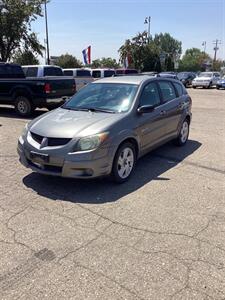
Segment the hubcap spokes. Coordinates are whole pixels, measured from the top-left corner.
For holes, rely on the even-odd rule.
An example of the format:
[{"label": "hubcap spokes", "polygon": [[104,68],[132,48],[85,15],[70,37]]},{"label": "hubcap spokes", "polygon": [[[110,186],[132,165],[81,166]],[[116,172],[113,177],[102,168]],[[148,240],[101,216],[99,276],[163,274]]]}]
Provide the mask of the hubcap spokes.
[{"label": "hubcap spokes", "polygon": [[188,137],[189,128],[188,127],[188,123],[186,122],[184,122],[182,126],[181,133],[181,140],[183,143],[186,142],[186,141]]},{"label": "hubcap spokes", "polygon": [[21,100],[18,104],[18,108],[21,113],[27,112],[26,111],[26,104],[22,101]]},{"label": "hubcap spokes", "polygon": [[117,167],[119,176],[124,179],[125,178],[127,178],[130,174],[133,168],[134,164],[134,154],[131,148],[125,148],[121,153],[118,160],[118,164]]}]

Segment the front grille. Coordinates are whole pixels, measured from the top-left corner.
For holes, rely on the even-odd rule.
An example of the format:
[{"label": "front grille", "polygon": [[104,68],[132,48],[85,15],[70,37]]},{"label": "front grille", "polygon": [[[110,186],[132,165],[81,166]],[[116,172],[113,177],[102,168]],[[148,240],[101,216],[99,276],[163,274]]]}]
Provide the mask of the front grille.
[{"label": "front grille", "polygon": [[[56,138],[48,137],[47,146],[60,146],[65,145],[71,141],[71,139],[69,138]],[[41,144],[44,137],[40,135],[36,134],[32,132],[31,131],[31,135],[33,139],[34,140],[38,143]]]},{"label": "front grille", "polygon": [[46,171],[53,172],[59,174],[63,173],[62,172],[62,167],[51,165],[42,165],[42,166],[31,161],[32,160],[27,159],[29,164],[34,167],[41,170],[42,171]]},{"label": "front grille", "polygon": [[43,136],[38,135],[32,132],[31,131],[31,135],[34,140],[40,144],[41,144],[42,140],[43,140]]}]

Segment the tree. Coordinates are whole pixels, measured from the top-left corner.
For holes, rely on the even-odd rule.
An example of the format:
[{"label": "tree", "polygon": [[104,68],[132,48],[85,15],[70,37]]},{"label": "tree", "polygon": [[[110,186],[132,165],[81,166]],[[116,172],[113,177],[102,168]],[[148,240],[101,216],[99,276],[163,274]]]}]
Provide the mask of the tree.
[{"label": "tree", "polygon": [[6,61],[10,60],[13,55],[16,51],[26,51],[30,50],[37,54],[41,55],[44,48],[39,42],[36,34],[32,30],[31,26],[32,22],[36,20],[38,16],[42,16],[42,8],[41,6],[44,2],[44,0],[0,0],[0,61]]},{"label": "tree", "polygon": [[206,53],[202,52],[200,49],[196,48],[190,48],[185,51],[185,53],[180,61],[179,66],[179,70],[182,71],[204,71],[205,69],[206,64],[211,60],[210,56]]},{"label": "tree", "polygon": [[91,67],[96,68],[118,68],[120,66],[116,61],[116,60],[109,57],[102,57],[104,58],[93,60],[91,66]]},{"label": "tree", "polygon": [[163,67],[164,71],[173,71],[174,69],[174,61],[178,59],[180,56],[182,52],[182,43],[174,38],[168,33],[159,33],[161,34],[156,34],[153,40],[154,44],[160,49],[160,53],[163,53],[165,56],[165,62]]},{"label": "tree", "polygon": [[162,67],[160,61],[160,54],[163,52],[166,58],[163,68],[167,71],[174,69],[174,58],[181,54],[181,42],[175,39],[167,33],[163,34],[161,33],[153,38],[148,39],[148,35],[146,31],[143,32],[138,34],[130,40],[130,39],[126,40],[124,44],[120,47],[119,51],[120,55],[120,61],[123,62],[126,57],[130,55],[132,59],[132,63],[130,67],[133,67],[139,70],[146,71],[156,71],[160,72]]},{"label": "tree", "polygon": [[67,53],[63,55],[62,55],[57,59],[56,60],[55,64],[56,64],[62,68],[81,68],[82,66],[82,62],[81,62],[74,56]]},{"label": "tree", "polygon": [[36,56],[32,52],[28,50],[28,51],[21,52],[17,52],[13,57],[13,62],[22,65],[38,65],[39,63],[39,61]]}]

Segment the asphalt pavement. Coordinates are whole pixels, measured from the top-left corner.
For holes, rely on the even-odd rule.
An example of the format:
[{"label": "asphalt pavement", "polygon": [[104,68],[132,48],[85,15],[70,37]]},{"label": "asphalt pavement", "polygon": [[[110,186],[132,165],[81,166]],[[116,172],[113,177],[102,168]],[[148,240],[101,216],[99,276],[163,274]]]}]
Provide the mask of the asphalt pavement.
[{"label": "asphalt pavement", "polygon": [[[188,89],[193,101],[193,118],[191,126],[190,138],[185,147],[179,148],[170,143],[147,155],[138,162],[137,169],[130,181],[122,185],[116,185],[108,179],[85,181],[42,176],[24,168],[18,161],[16,150],[17,140],[27,120],[17,117],[13,109],[0,106],[0,299],[76,299],[80,300],[159,299],[225,299],[225,90]],[[41,111],[34,112],[36,116],[45,112]]]}]

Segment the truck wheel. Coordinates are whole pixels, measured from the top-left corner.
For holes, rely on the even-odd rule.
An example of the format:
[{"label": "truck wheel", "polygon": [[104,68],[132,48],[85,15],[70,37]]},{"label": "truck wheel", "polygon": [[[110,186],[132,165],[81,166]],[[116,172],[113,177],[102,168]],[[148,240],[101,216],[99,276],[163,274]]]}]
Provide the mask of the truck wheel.
[{"label": "truck wheel", "polygon": [[34,107],[31,102],[27,97],[23,96],[17,96],[15,100],[15,109],[17,113],[21,116],[25,117],[31,115],[34,110]]}]

